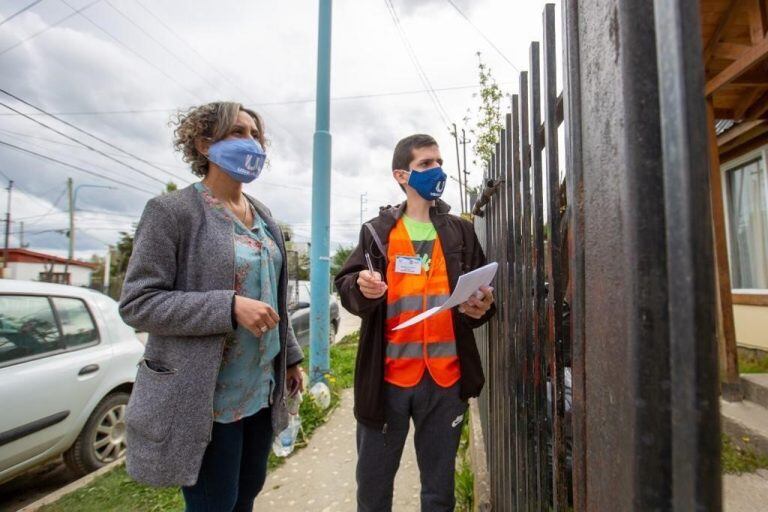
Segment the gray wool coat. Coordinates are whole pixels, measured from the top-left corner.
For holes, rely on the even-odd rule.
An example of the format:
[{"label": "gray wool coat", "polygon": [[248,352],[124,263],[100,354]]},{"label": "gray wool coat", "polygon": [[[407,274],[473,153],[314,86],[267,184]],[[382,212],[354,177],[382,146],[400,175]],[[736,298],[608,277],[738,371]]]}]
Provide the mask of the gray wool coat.
[{"label": "gray wool coat", "polygon": [[[204,453],[210,440],[213,423],[213,396],[223,353],[225,336],[233,331],[232,308],[234,293],[234,237],[231,222],[225,215],[206,207],[200,194],[191,186],[176,192],[154,198],[147,203],[136,232],[133,251],[128,267],[120,303],[120,312],[126,323],[149,334],[144,359],[139,365],[136,381],[127,408],[127,472],[137,481],[156,486],[189,486],[196,482]],[[301,362],[303,355],[290,325],[287,307],[287,271],[284,263],[278,288],[280,353],[275,360],[276,385],[272,398],[272,421],[275,433],[287,427],[288,415],[285,405],[285,368]],[[286,261],[285,248],[282,232],[265,206],[248,196],[274,237]]]}]

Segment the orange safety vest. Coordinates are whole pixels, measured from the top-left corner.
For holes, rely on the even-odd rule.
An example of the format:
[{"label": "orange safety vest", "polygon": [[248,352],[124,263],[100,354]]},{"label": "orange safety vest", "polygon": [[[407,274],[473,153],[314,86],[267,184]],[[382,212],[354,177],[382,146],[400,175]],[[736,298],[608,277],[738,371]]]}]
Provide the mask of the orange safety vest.
[{"label": "orange safety vest", "polygon": [[451,310],[442,311],[419,323],[404,329],[393,331],[394,327],[418,314],[441,304],[451,295],[445,259],[439,237],[435,239],[430,268],[427,272],[422,268],[420,275],[395,272],[397,256],[417,256],[402,217],[397,222],[389,237],[388,251],[387,282],[388,286],[387,299],[385,381],[403,387],[411,387],[419,384],[426,368],[437,384],[443,387],[450,387],[460,379],[460,369]]}]

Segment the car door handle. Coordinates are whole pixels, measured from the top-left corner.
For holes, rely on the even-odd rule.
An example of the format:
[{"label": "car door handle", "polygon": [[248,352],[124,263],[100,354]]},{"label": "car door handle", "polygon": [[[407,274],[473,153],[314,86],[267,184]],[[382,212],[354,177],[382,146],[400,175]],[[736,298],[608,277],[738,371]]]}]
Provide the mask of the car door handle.
[{"label": "car door handle", "polygon": [[90,364],[80,369],[79,373],[78,371],[78,376],[81,376],[93,373],[98,371],[99,369],[99,365],[95,364]]}]

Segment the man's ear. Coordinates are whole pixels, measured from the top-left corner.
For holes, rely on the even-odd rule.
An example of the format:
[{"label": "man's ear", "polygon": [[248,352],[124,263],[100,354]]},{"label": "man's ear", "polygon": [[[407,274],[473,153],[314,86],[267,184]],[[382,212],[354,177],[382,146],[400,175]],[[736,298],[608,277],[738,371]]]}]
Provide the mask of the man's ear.
[{"label": "man's ear", "polygon": [[206,156],[208,155],[209,148],[211,144],[209,141],[202,137],[195,138],[195,147],[198,152]]},{"label": "man's ear", "polygon": [[398,183],[401,185],[403,185],[407,184],[408,180],[408,172],[402,169],[397,169],[393,170],[393,175]]}]

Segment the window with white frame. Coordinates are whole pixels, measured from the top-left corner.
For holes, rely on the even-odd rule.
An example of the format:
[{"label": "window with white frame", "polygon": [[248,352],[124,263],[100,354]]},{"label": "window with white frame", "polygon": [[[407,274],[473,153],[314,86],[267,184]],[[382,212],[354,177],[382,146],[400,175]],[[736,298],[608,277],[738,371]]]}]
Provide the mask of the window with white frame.
[{"label": "window with white frame", "polygon": [[725,173],[725,183],[728,209],[729,241],[732,287],[738,289],[768,289],[768,178],[762,152],[753,158],[727,169]]}]

